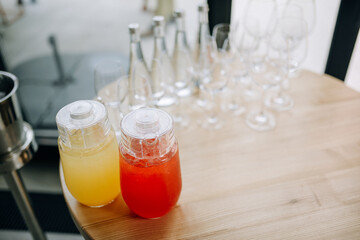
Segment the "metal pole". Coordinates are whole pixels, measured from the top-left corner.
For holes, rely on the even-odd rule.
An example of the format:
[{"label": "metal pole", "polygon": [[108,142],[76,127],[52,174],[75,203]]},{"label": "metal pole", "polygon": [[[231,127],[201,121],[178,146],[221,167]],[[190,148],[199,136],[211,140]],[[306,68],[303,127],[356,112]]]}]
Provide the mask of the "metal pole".
[{"label": "metal pole", "polygon": [[16,169],[12,171],[4,174],[4,176],[10,189],[25,222],[32,235],[34,240],[45,240],[47,239],[39,224],[31,206],[28,196],[22,181]]},{"label": "metal pole", "polygon": [[52,48],[53,52],[54,59],[56,64],[57,72],[58,70],[59,78],[58,83],[64,85],[66,84],[66,78],[65,73],[61,59],[60,55],[58,51],[56,39],[54,35],[50,35],[48,39],[49,42]]}]

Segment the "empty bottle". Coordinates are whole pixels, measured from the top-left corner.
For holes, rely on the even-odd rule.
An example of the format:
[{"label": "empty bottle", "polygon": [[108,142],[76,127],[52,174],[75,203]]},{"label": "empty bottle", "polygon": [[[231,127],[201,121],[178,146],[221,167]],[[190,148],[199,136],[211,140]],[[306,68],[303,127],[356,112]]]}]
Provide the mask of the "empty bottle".
[{"label": "empty bottle", "polygon": [[206,3],[198,6],[198,10],[199,24],[197,40],[195,47],[194,53],[194,57],[196,72],[196,78],[195,82],[194,95],[198,96],[197,104],[201,107],[205,107],[208,103],[208,102],[204,97],[200,90],[201,84],[203,78],[208,75],[210,66],[211,66],[212,56],[210,49],[211,49],[211,37],[209,32],[208,15],[208,6]]},{"label": "empty bottle", "polygon": [[129,84],[128,83],[129,93],[129,109],[132,110],[137,109],[141,107],[153,105],[152,98],[152,94],[150,82],[151,81],[151,77],[145,62],[142,51],[140,37],[140,29],[139,24],[133,23],[128,26],[130,35],[130,61],[128,74],[129,80],[128,78]]},{"label": "empty bottle", "polygon": [[184,15],[184,11],[180,10],[175,10],[174,14],[176,21],[176,29],[175,44],[172,58],[172,62],[174,71],[175,79],[175,85],[178,96],[186,96],[191,95],[192,88],[194,87],[193,77],[194,75],[194,64],[191,55],[191,51],[187,41],[185,26]]},{"label": "empty bottle", "polygon": [[153,18],[154,32],[154,50],[152,62],[151,71],[152,82],[151,84],[153,93],[153,97],[155,105],[159,107],[165,107],[173,105],[176,101],[176,96],[174,92],[175,79],[171,61],[168,54],[165,41],[165,24],[163,16],[156,16]]},{"label": "empty bottle", "polygon": [[195,47],[194,55],[194,59],[196,63],[197,64],[201,64],[202,58],[202,54],[207,51],[206,50],[209,36],[210,36],[209,30],[208,17],[208,6],[206,3],[198,6],[198,10],[199,24],[197,39]]}]

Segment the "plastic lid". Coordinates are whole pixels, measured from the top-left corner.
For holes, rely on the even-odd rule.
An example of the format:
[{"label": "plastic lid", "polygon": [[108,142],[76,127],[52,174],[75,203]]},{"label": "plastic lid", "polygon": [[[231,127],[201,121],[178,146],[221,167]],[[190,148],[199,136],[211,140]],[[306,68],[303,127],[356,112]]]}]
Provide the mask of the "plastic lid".
[{"label": "plastic lid", "polygon": [[106,117],[106,110],[104,105],[96,101],[88,100],[81,100],[69,104],[65,106],[57,113],[56,118],[57,125],[59,130],[68,131],[87,128],[95,125],[103,121],[105,121]]},{"label": "plastic lid", "polygon": [[138,139],[150,139],[159,137],[165,134],[171,130],[173,126],[173,122],[171,116],[163,110],[152,108],[140,108],[126,115],[122,121],[121,125],[122,131],[126,136]]}]

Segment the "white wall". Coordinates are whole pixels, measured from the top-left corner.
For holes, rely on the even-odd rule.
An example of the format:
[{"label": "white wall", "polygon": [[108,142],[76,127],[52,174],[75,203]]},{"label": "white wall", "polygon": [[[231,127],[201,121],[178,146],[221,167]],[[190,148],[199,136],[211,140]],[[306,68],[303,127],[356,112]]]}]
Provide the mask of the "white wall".
[{"label": "white wall", "polygon": [[[324,73],[325,69],[332,38],[337,16],[338,11],[340,3],[340,0],[315,0],[316,4],[316,24],[314,30],[309,37],[309,46],[307,58],[303,64],[302,68],[310,70],[319,73]],[[247,0],[233,0],[232,11],[232,22],[240,21],[244,13],[245,3],[246,5]],[[286,2],[285,0],[278,0],[279,4]]]}]

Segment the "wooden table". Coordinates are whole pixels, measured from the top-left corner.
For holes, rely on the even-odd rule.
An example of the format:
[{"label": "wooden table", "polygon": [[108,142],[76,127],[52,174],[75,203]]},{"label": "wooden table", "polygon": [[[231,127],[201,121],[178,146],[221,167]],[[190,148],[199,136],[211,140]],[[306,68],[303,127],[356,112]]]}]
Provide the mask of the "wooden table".
[{"label": "wooden table", "polygon": [[62,173],[61,178],[64,195],[70,211],[77,226],[85,238],[93,239],[268,239],[360,239],[360,94],[347,87],[340,81],[329,76],[303,71],[300,77],[293,81],[291,93],[296,104],[293,110],[277,114],[277,129],[267,132],[256,132],[245,126],[244,116],[230,118],[223,129],[219,131],[210,131],[195,127],[182,131],[177,131],[180,148],[183,188],[178,204],[171,212],[162,218],[151,220],[141,218],[131,213],[120,196],[113,204],[97,209],[88,208],[76,202],[65,185]]}]

